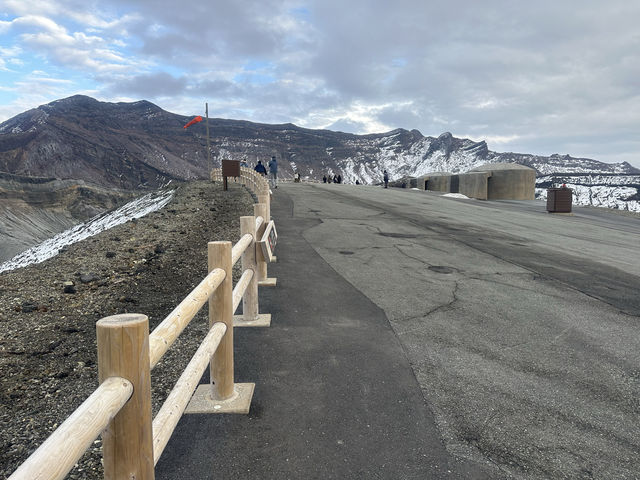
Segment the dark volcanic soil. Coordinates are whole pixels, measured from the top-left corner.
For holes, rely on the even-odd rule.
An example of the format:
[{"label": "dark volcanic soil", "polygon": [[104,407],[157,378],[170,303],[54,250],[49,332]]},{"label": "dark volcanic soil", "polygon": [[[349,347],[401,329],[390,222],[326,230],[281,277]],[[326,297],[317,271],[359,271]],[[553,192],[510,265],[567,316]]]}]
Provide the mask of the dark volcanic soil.
[{"label": "dark volcanic soil", "polygon": [[[11,272],[0,273],[0,478],[7,478],[97,386],[96,343],[95,322],[103,317],[120,313],[132,312],[148,314],[152,330],[207,274],[207,241],[229,240],[235,243],[239,237],[239,216],[253,214],[252,197],[244,188],[231,184],[228,192],[223,192],[221,185],[202,181],[183,184],[178,187],[173,200],[163,209],[138,220],[129,222],[69,247],[66,251],[47,261]],[[206,305],[152,372],[152,395],[155,414],[207,332]],[[68,478],[102,479],[101,444],[99,438],[70,474]],[[75,293],[65,293],[63,282],[73,281]],[[236,281],[240,271],[238,265],[234,274]]]}]

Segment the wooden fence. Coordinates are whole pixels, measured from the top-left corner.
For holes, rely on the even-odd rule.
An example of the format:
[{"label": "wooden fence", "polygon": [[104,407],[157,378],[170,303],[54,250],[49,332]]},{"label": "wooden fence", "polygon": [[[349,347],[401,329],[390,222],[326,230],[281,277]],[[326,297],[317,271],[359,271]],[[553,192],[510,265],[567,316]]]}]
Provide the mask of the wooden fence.
[{"label": "wooden fence", "polygon": [[[267,279],[267,266],[259,244],[270,218],[270,192],[265,178],[244,167],[238,180],[257,196],[258,203],[254,205],[254,216],[240,217],[241,237],[234,246],[228,241],[208,242],[208,274],[168,316],[149,334],[148,317],[141,314],[124,314],[107,317],[97,321],[98,371],[100,385],[8,479],[12,480],[63,479],[96,438],[102,433],[105,479],[149,480],[154,478],[154,468],[184,412],[248,413],[255,384],[234,384],[233,326],[269,326],[271,317],[258,312],[258,285],[274,285],[275,279]],[[209,303],[209,332],[153,420],[151,412],[151,385],[150,372],[208,299]],[[242,276],[233,288],[232,269],[239,259],[242,263]],[[210,384],[197,386],[208,364],[210,367]],[[212,170],[211,180],[221,179],[221,170]],[[243,304],[243,315],[233,316],[241,300]]]}]

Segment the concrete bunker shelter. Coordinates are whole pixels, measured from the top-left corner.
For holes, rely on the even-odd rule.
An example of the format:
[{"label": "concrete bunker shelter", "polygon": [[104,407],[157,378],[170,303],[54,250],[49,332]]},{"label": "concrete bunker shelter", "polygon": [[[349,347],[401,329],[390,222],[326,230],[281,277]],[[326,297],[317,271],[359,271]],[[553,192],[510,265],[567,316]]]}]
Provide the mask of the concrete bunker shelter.
[{"label": "concrete bunker shelter", "polygon": [[418,189],[425,190],[443,192],[450,192],[451,178],[453,174],[448,172],[436,172],[417,178]]},{"label": "concrete bunker shelter", "polygon": [[399,179],[389,182],[389,186],[399,188],[417,188],[417,178],[413,177],[406,176]]},{"label": "concrete bunker shelter", "polygon": [[535,179],[536,173],[534,169],[514,163],[494,163],[480,166],[465,173],[456,174],[445,172],[439,172],[428,174],[417,179],[418,187],[423,190],[463,194],[471,198],[490,200],[506,199],[511,200],[533,200],[535,196]]},{"label": "concrete bunker shelter", "polygon": [[529,167],[512,163],[494,163],[478,167],[464,174],[459,174],[459,192],[469,197],[490,200],[506,199],[511,200],[533,200],[535,196],[535,183],[536,171]]}]

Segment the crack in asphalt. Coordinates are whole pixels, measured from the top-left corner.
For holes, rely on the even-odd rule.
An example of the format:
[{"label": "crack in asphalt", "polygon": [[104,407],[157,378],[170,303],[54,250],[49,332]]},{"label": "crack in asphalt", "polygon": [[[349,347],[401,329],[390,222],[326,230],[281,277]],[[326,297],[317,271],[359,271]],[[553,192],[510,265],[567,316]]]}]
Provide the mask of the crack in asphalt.
[{"label": "crack in asphalt", "polygon": [[[459,281],[453,281],[453,287],[450,294],[452,299],[418,315],[406,317],[398,317],[393,321],[398,322],[404,322],[419,319],[424,319],[440,311],[449,311],[454,309],[454,305],[460,300],[458,296],[459,285]],[[415,327],[408,329],[400,330],[396,330],[395,326],[392,323],[392,327],[398,335],[403,335],[420,330],[422,327]]]}]

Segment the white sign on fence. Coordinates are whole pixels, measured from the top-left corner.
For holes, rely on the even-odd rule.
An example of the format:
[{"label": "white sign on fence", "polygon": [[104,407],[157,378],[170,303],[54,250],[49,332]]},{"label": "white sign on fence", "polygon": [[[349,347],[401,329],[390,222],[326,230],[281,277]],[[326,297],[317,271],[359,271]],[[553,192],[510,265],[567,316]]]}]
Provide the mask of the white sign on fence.
[{"label": "white sign on fence", "polygon": [[273,261],[274,253],[273,254],[277,241],[277,234],[274,221],[270,221],[265,229],[263,236],[259,243],[262,249],[263,254],[265,259],[269,261],[269,262]]}]

